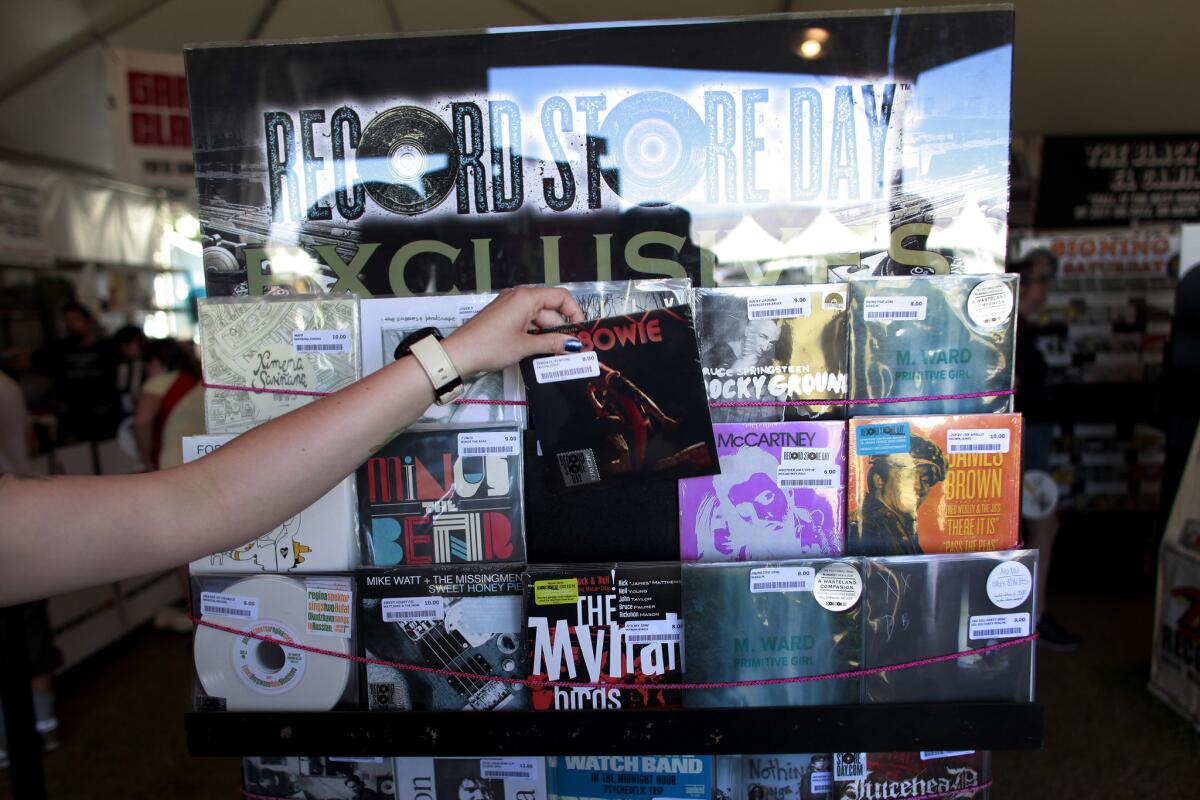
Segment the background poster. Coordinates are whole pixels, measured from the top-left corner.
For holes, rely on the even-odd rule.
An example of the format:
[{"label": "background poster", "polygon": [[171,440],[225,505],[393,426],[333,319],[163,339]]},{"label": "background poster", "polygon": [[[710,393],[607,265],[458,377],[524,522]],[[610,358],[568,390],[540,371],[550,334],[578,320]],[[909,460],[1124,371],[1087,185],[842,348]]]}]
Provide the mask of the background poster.
[{"label": "background poster", "polygon": [[109,52],[106,66],[114,157],[114,175],[117,179],[142,186],[178,189],[190,192],[194,186],[191,146],[192,142],[188,111],[188,92],[182,55],[177,54],[117,49]]},{"label": "background poster", "polygon": [[[1007,9],[947,13],[899,11],[831,16],[778,15],[766,18],[621,26],[604,25],[290,44],[200,47],[186,52],[208,294],[322,291],[367,295],[492,290],[519,283],[686,276],[703,286],[821,282],[833,271],[884,274],[1001,270],[1007,213],[1012,15]],[[801,43],[823,38],[818,58],[801,58]]]}]

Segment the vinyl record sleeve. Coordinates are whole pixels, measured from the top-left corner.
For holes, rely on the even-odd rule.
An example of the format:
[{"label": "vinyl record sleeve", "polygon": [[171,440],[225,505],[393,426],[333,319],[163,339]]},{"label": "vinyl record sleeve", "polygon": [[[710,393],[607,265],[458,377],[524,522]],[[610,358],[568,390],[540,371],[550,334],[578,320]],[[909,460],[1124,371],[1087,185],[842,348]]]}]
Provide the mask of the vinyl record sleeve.
[{"label": "vinyl record sleeve", "polygon": [[847,284],[819,284],[796,286],[701,288],[696,290],[696,320],[706,392],[710,403],[781,403],[773,406],[712,406],[713,422],[760,422],[789,420],[845,418],[845,405],[814,406],[782,404],[788,402],[847,398],[849,383],[848,375]]},{"label": "vinyl record sleeve", "polygon": [[717,800],[829,800],[832,790],[831,753],[806,753],[802,754],[714,756],[716,774],[713,797]]},{"label": "vinyl record sleeve", "polygon": [[522,603],[523,597],[522,573],[513,565],[466,565],[458,566],[414,567],[358,571],[360,645],[369,658],[475,674],[482,677],[471,679],[404,670],[378,664],[364,665],[368,703],[370,710],[512,710],[526,707],[528,690],[521,685],[483,679],[492,676],[522,679],[525,674]]},{"label": "vinyl record sleeve", "polygon": [[[199,300],[200,341],[205,394],[206,431],[210,434],[237,434],[314,401],[315,396],[249,390],[270,390],[332,393],[350,384],[360,376],[358,300],[350,298],[288,296],[277,298],[211,298]],[[211,388],[215,385],[241,387],[248,389]]]},{"label": "vinyl record sleeve", "polygon": [[1150,690],[1200,730],[1200,557],[1193,551],[1168,542],[1164,545],[1160,554],[1154,640],[1151,664]]},{"label": "vinyl record sleeve", "polygon": [[[866,559],[865,590],[864,668],[880,667],[984,647],[1031,634],[1037,626],[1036,591],[1038,556],[1036,549],[1002,553],[922,556]],[[1028,702],[1033,700],[1035,645],[1034,641],[1003,649],[943,662],[870,675],[863,678],[863,703],[978,701]]]},{"label": "vinyl record sleeve", "polygon": [[891,800],[914,800],[931,796],[955,798],[959,800],[988,800],[989,789],[975,789],[991,781],[990,753],[986,751],[938,751],[933,752],[875,753],[833,753],[834,767],[833,800],[866,800],[870,798],[887,798]]},{"label": "vinyl record sleeve", "polygon": [[396,779],[396,800],[517,800],[547,800],[547,778],[544,756],[507,756],[502,758],[438,757],[401,757],[393,760]]},{"label": "vinyl record sleeve", "polygon": [[[881,278],[850,281],[850,399],[858,400],[941,396],[977,392],[1005,392],[1013,389],[1018,281],[1016,274],[972,275],[961,274],[908,278]],[[1008,412],[1011,408],[1011,396],[1002,394],[975,398],[850,405],[850,416],[989,413]]]},{"label": "vinyl record sleeve", "polygon": [[552,488],[571,488],[614,479],[658,478],[673,479],[713,473],[718,468],[711,424],[702,382],[690,307],[674,306],[547,330],[573,335],[583,342],[584,352],[572,355],[525,359],[520,363],[532,412],[532,421],[548,463],[545,479]]},{"label": "vinyl record sleeve", "polygon": [[682,682],[682,633],[679,565],[667,563],[609,564],[543,566],[529,567],[525,577],[526,639],[530,677],[551,682],[612,684],[612,688],[596,689],[565,686],[537,686],[530,689],[533,710],[608,710],[630,708],[681,706],[681,690],[657,689],[656,685]]},{"label": "vinyl record sleeve", "polygon": [[[460,294],[456,295],[373,298],[361,301],[362,353],[363,375],[367,375],[395,361],[395,351],[406,336],[422,328],[435,327],[445,336],[449,335],[495,298],[496,294]],[[524,406],[518,405],[455,402],[445,406],[432,404],[418,420],[416,424],[449,424],[507,422],[524,423]],[[481,374],[464,380],[465,390],[461,399],[518,402],[524,400],[522,383],[516,365],[498,372]]]},{"label": "vinyl record sleeve", "polygon": [[243,786],[247,792],[268,797],[295,798],[302,800],[341,800],[352,797],[367,800],[395,800],[392,758],[280,757],[248,757],[243,760]]},{"label": "vinyl record sleeve", "polygon": [[717,475],[679,480],[680,557],[685,561],[741,561],[840,556],[844,553],[845,422],[720,423],[713,425],[721,471]]},{"label": "vinyl record sleeve", "polygon": [[883,556],[1008,550],[1018,546],[1020,515],[1022,418],[1020,414],[858,418],[850,420],[847,498],[847,553],[852,555]]},{"label": "vinyl record sleeve", "polygon": [[569,291],[580,306],[586,321],[640,312],[677,305],[690,305],[693,301],[693,292],[691,282],[688,278],[661,278],[625,281],[596,281],[558,284]]},{"label": "vinyl record sleeve", "polygon": [[[683,565],[683,609],[691,635],[685,639],[685,682],[692,683],[748,681],[822,674],[858,669],[862,653],[861,578],[861,559],[804,560]],[[806,683],[686,690],[683,703],[690,707],[753,707],[854,704],[860,700],[860,679],[849,678]],[[808,589],[791,588],[806,582]]]},{"label": "vinyl record sleeve", "polygon": [[694,755],[632,755],[628,756],[563,756],[546,758],[551,796],[556,800],[612,800],[625,797],[630,800],[651,800],[655,798],[670,798],[680,800],[707,800],[713,797],[713,757]]},{"label": "vinyl record sleeve", "polygon": [[[299,573],[348,571],[359,565],[360,558],[354,476],[348,476],[310,506],[269,531],[240,547],[212,554],[192,561],[188,566],[191,574],[227,573]],[[184,437],[182,443],[184,464],[193,461],[226,444],[235,437],[229,435]]]},{"label": "vinyl record sleeve", "polygon": [[364,563],[375,566],[438,564],[478,562],[524,562],[525,556],[520,428],[511,424],[502,426],[482,426],[410,429],[393,438],[359,467],[356,473]]}]

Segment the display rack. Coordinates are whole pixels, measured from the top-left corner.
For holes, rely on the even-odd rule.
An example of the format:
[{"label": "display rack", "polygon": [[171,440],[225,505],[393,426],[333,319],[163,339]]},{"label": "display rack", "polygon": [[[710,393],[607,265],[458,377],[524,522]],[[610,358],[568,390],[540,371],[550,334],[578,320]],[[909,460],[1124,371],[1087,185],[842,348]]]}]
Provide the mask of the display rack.
[{"label": "display rack", "polygon": [[995,750],[1041,748],[1043,733],[1043,707],[1038,703],[954,703],[707,709],[535,712],[477,712],[192,713],[186,714],[187,745],[192,756],[286,756],[324,754],[359,757],[385,755],[432,756],[662,754],[847,751],[872,752],[969,748]]}]

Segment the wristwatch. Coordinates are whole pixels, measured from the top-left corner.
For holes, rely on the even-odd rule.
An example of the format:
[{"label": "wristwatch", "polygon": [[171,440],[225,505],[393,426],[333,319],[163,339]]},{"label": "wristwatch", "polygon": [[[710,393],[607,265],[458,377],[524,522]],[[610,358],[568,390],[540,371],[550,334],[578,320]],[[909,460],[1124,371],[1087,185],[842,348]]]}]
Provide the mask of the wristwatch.
[{"label": "wristwatch", "polygon": [[462,379],[454,365],[440,342],[444,337],[437,328],[427,327],[416,331],[405,337],[396,348],[395,355],[397,360],[407,355],[413,355],[429,377],[435,391],[435,402],[439,405],[446,405],[461,397],[465,389]]}]

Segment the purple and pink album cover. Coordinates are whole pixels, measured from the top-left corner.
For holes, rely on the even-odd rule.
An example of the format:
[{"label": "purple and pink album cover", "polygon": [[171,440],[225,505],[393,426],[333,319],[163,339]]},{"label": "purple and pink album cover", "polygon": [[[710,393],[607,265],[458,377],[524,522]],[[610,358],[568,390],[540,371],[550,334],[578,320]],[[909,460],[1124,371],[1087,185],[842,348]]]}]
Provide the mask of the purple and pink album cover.
[{"label": "purple and pink album cover", "polygon": [[787,559],[801,557],[836,557],[845,554],[845,422],[800,421],[763,423],[721,423],[713,425],[721,474],[679,480],[681,560],[708,562]]}]

